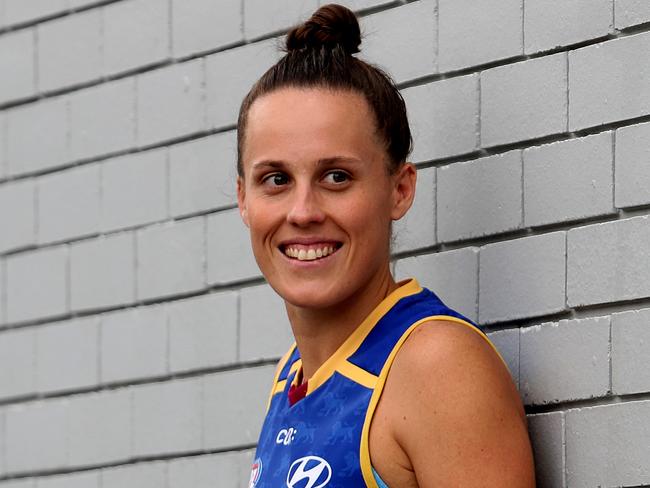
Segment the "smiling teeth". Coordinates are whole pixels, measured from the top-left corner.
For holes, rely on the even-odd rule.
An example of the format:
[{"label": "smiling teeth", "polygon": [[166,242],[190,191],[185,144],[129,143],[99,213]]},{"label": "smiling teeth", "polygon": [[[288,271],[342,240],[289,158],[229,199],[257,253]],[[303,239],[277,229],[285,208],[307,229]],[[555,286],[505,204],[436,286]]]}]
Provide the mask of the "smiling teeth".
[{"label": "smiling teeth", "polygon": [[307,250],[303,248],[299,249],[288,247],[284,251],[287,256],[297,259],[301,261],[309,261],[328,256],[334,252],[334,246],[327,246],[320,248],[311,248]]}]

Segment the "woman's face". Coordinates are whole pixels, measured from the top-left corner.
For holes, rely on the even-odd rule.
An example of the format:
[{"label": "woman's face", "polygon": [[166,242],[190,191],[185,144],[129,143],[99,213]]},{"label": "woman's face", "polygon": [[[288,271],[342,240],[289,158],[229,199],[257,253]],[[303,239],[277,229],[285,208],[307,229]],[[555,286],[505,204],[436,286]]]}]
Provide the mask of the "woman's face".
[{"label": "woman's face", "polygon": [[385,149],[375,134],[374,117],[364,97],[358,93],[320,89],[283,88],[257,99],[250,108],[242,156],[244,176],[238,180],[238,198],[241,215],[250,230],[253,251],[260,269],[273,288],[288,302],[298,307],[321,308],[334,306],[353,297],[377,280],[388,277],[390,223],[406,212],[413,198],[415,172],[412,165],[405,165],[393,175],[389,174]]}]

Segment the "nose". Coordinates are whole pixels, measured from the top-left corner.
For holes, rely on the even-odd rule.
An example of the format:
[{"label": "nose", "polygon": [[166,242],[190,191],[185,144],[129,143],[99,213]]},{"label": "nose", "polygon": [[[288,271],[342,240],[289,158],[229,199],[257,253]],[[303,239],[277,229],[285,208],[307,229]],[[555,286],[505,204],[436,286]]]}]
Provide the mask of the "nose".
[{"label": "nose", "polygon": [[289,209],[287,215],[287,221],[294,225],[303,227],[311,224],[323,222],[324,218],[324,213],[319,202],[318,196],[309,183],[304,185],[297,185],[293,193]]}]

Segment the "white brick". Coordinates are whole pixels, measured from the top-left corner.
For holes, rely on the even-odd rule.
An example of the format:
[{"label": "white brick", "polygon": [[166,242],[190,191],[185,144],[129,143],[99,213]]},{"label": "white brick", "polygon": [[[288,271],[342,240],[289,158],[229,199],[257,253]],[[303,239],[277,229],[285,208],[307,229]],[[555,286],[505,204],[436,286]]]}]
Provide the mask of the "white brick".
[{"label": "white brick", "polygon": [[89,472],[72,473],[45,477],[37,479],[36,488],[99,488],[99,471],[87,471]]},{"label": "white brick", "polygon": [[160,376],[167,373],[167,350],[168,346],[167,327],[167,317],[163,306],[148,306],[103,315],[101,325],[101,382],[106,383],[131,380],[135,378],[142,378]]},{"label": "white brick", "polygon": [[70,466],[83,466],[114,462],[127,459],[131,456],[131,396],[129,388],[118,389],[72,397],[68,412],[68,445]]},{"label": "white brick", "polygon": [[624,300],[630,300],[650,296],[650,255],[647,251],[647,244],[650,240],[650,217],[645,216],[612,222],[582,227],[570,230],[568,236],[568,256],[567,301],[569,306],[578,306]]},{"label": "white brick", "polygon": [[389,4],[394,3],[394,0],[340,0],[336,2],[340,5],[345,6],[352,10],[356,11]]},{"label": "white brick", "polygon": [[111,235],[74,244],[70,247],[70,265],[71,309],[76,310],[86,310],[96,308],[108,307],[131,302],[135,299],[135,259],[134,238],[132,234],[124,233]]},{"label": "white brick", "polygon": [[6,277],[4,260],[0,257],[0,327],[6,322],[6,318],[5,313],[6,310],[5,275]]},{"label": "white brick", "polygon": [[0,252],[28,246],[35,243],[35,188],[34,181],[29,179],[12,182],[7,182],[0,185],[0,230]]},{"label": "white brick", "polygon": [[64,240],[76,237],[95,233],[99,231],[100,215],[100,176],[99,165],[93,164],[78,167],[44,176],[38,179],[37,189],[38,193],[38,239],[40,243]]},{"label": "white brick", "polygon": [[479,83],[477,75],[468,75],[435,82],[406,89],[402,92],[406,103],[414,142],[414,149],[410,159],[415,163],[470,152],[476,149],[478,144]]},{"label": "white brick", "polygon": [[140,456],[202,449],[202,378],[196,378],[186,379],[135,387],[133,389],[134,414],[133,423],[134,427],[133,438],[134,454]]},{"label": "white brick", "polygon": [[35,94],[35,84],[34,29],[26,29],[12,33],[4,34],[0,39],[0,72],[4,73],[0,79],[0,103],[12,100],[31,96]]},{"label": "white brick", "polygon": [[239,452],[240,478],[239,488],[249,488],[249,482],[251,474],[251,470],[254,460],[255,450],[251,449],[246,450]]},{"label": "white brick", "polygon": [[170,161],[170,211],[174,217],[229,206],[236,204],[236,134],[234,130],[179,145],[172,146],[169,153]]},{"label": "white brick", "polygon": [[313,12],[318,8],[318,0],[276,0],[272,2],[265,0],[246,0],[243,2],[244,8],[244,31],[246,39],[253,39],[274,32],[284,30],[308,19]]},{"label": "white brick", "polygon": [[242,222],[238,209],[233,209],[214,214],[209,216],[207,222],[207,272],[209,284],[219,284],[254,278],[260,276],[260,272],[253,255],[248,229]]},{"label": "white brick", "polygon": [[202,58],[181,64],[174,65],[140,75],[137,80],[138,143],[142,146],[165,140],[179,137],[203,130],[205,126],[204,77],[204,68]]},{"label": "white brick", "polygon": [[616,29],[622,29],[650,21],[650,4],[645,0],[614,0],[615,10]]},{"label": "white brick", "polygon": [[623,128],[616,130],[615,179],[615,202],[617,207],[627,207],[650,204],[650,157],[650,123],[637,125]]},{"label": "white brick", "polygon": [[208,121],[208,126],[214,128],[227,126],[236,124],[239,108],[242,100],[251,88],[253,84],[268,68],[280,58],[276,38],[217,53],[206,58],[206,81]]},{"label": "white brick", "polygon": [[525,53],[533,53],[545,50],[549,50],[559,46],[564,46],[607,35],[613,29],[612,0],[525,0],[524,18],[525,46]]},{"label": "white brick", "polygon": [[524,150],[524,213],[526,226],[534,226],[614,213],[613,196],[612,134],[607,132],[596,135],[531,148]]},{"label": "white brick", "polygon": [[612,317],[612,390],[615,395],[646,392],[650,391],[650,309],[645,309],[613,314]]},{"label": "white brick", "polygon": [[249,361],[261,359],[278,358],[285,354],[294,341],[284,302],[269,285],[262,285],[243,289],[241,293],[241,313],[239,351],[239,360],[244,361]]},{"label": "white brick", "polygon": [[66,102],[63,97],[46,99],[27,105],[18,107],[7,112],[5,117],[6,131],[6,173],[11,176],[40,170],[60,165],[66,162],[68,153],[67,142],[68,123]]},{"label": "white brick", "polygon": [[22,472],[34,470],[61,469],[67,465],[67,446],[66,437],[67,423],[66,419],[69,401],[56,399],[16,405],[9,407],[6,411],[6,472]]},{"label": "white brick", "polygon": [[434,245],[436,241],[435,229],[436,223],[435,201],[436,181],[436,172],[434,168],[419,169],[417,175],[416,192],[414,201],[412,206],[403,218],[393,223],[394,245],[391,252],[401,252]]},{"label": "white brick", "polygon": [[525,317],[532,317],[561,311],[565,309],[565,232],[557,232],[542,235],[489,244],[481,248],[480,255],[479,288],[479,322],[484,323],[491,323],[504,320],[512,320]]},{"label": "white brick", "polygon": [[36,366],[35,353],[35,336],[33,327],[0,332],[0,398],[5,398],[30,394],[36,391],[35,370]]},{"label": "white brick", "polygon": [[647,32],[631,36],[613,40],[572,51],[569,55],[569,129],[573,131],[587,127],[596,126],[619,120],[650,114],[650,56],[639,56],[650,51],[650,33]]},{"label": "white brick", "polygon": [[488,146],[509,143],[564,132],[567,124],[567,66],[565,52],[554,55],[538,58],[487,70],[481,73],[481,145]]},{"label": "white brick", "polygon": [[238,311],[237,294],[230,292],[207,295],[171,303],[168,307],[169,333],[169,366],[171,372],[175,372],[216,366],[235,362],[237,351],[237,315]]},{"label": "white brick", "polygon": [[166,486],[166,462],[158,462],[140,463],[103,469],[101,473],[101,488],[123,488],[128,487],[149,488],[160,488]]},{"label": "white brick", "polygon": [[0,112],[0,179],[4,178],[7,172],[6,157],[6,150],[7,146],[6,135],[5,112]]},{"label": "white brick", "polygon": [[137,279],[138,287],[137,294],[139,299],[145,299],[197,290],[203,288],[205,282],[204,261],[205,257],[204,240],[204,219],[199,218],[180,222],[147,228],[137,232]]},{"label": "white brick", "polygon": [[537,488],[554,488],[566,486],[564,479],[564,447],[565,441],[563,412],[528,415],[528,427],[534,455]]},{"label": "white brick", "polygon": [[525,404],[544,404],[572,400],[605,396],[609,389],[609,347],[610,317],[599,317],[595,318],[572,320],[562,320],[557,323],[548,323],[522,329],[520,341],[520,390]]},{"label": "white brick", "polygon": [[36,333],[36,384],[38,392],[49,392],[88,387],[98,384],[99,376],[98,366],[99,358],[98,340],[99,336],[99,322],[97,318],[85,318],[67,322],[38,327]]},{"label": "white brick", "polygon": [[513,380],[517,387],[519,387],[519,372],[520,336],[519,329],[515,328],[513,329],[499,330],[487,334],[490,340],[497,349],[507,366]]},{"label": "white brick", "polygon": [[6,280],[7,322],[15,322],[62,314],[67,311],[68,283],[67,276],[67,264],[68,252],[66,247],[54,247],[8,257],[6,261]]},{"label": "white brick", "polygon": [[[214,374],[203,377],[204,399],[204,449],[224,448],[253,443],[257,441],[262,424],[270,387],[275,369],[275,366],[264,366]],[[229,397],[227,402],[224,401],[224,392],[228,392]]]},{"label": "white brick", "polygon": [[4,6],[5,25],[17,24],[42,18],[58,13],[66,9],[66,0],[32,0],[28,1],[20,0],[3,0]]},{"label": "white brick", "polygon": [[[414,3],[394,8],[361,18],[361,29],[365,36],[361,48],[361,58],[379,66],[386,70],[398,83],[431,74],[436,71],[436,54],[437,28],[435,14],[435,2],[431,0],[422,0]],[[416,54],[409,56],[404,54],[408,52]]]},{"label": "white brick", "polygon": [[455,250],[411,257],[397,261],[396,266],[396,274],[398,279],[415,277],[421,285],[431,289],[449,307],[465,315],[472,320],[477,320],[478,292],[478,248],[464,248]]},{"label": "white brick", "polygon": [[523,49],[522,20],[522,0],[439,0],[439,70],[443,72],[481,64],[522,54]]},{"label": "white brick", "polygon": [[1,482],[0,483],[0,488],[36,488],[36,483],[35,479],[31,478],[22,478]]},{"label": "white brick", "polygon": [[181,57],[200,52],[204,52],[243,40],[243,33],[242,4],[241,0],[223,0],[216,2],[209,0],[172,0],[173,53],[175,57]]},{"label": "white brick", "polygon": [[135,143],[135,117],[134,110],[135,84],[133,79],[127,78],[76,92],[70,96],[70,155],[73,160],[82,159],[122,150],[132,147]]},{"label": "white brick", "polygon": [[71,85],[96,79],[101,76],[102,66],[101,50],[102,46],[102,21],[99,8],[68,16],[38,25],[38,83],[40,91],[48,91],[62,88]]},{"label": "white brick", "polygon": [[650,415],[650,401],[633,401],[619,404],[569,410],[566,414],[566,451],[567,487],[620,486],[638,486],[650,483],[650,465],[647,461],[650,457],[650,424],[647,420]]},{"label": "white brick", "polygon": [[167,215],[167,149],[162,149],[133,154],[107,161],[102,164],[102,230],[107,231],[130,227],[163,220]]},{"label": "white brick", "polygon": [[185,488],[190,487],[194,488],[237,487],[240,481],[240,454],[236,452],[175,459],[170,461],[168,465],[168,483],[167,488]]},{"label": "white brick", "polygon": [[129,0],[106,6],[103,10],[104,28],[104,73],[109,74],[126,71],[135,68],[158,63],[169,58],[170,30],[169,8],[159,0]]},{"label": "white brick", "polygon": [[521,227],[523,219],[521,204],[522,200],[522,163],[520,150],[483,158],[477,160],[452,164],[438,169],[437,203],[438,235],[439,241],[452,241],[513,230]]}]

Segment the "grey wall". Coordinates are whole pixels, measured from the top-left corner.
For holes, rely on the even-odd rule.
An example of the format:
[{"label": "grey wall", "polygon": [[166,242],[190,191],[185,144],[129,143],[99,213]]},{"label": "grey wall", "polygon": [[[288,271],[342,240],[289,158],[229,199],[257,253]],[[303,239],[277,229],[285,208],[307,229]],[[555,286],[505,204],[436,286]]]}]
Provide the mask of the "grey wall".
[{"label": "grey wall", "polygon": [[[281,302],[264,283],[249,251],[246,232],[237,215],[233,185],[236,111],[250,84],[277,58],[277,37],[317,7],[318,0],[0,0],[0,488],[244,487],[274,363],[291,341]],[[396,226],[395,269],[397,276],[415,275],[463,313],[485,325],[508,362],[528,411],[541,487],[650,486],[650,65],[650,3],[646,0],[351,0],[344,2],[360,12],[366,37],[362,56],[388,69],[403,90],[415,133],[413,160],[419,164],[418,197],[408,217]]]}]

